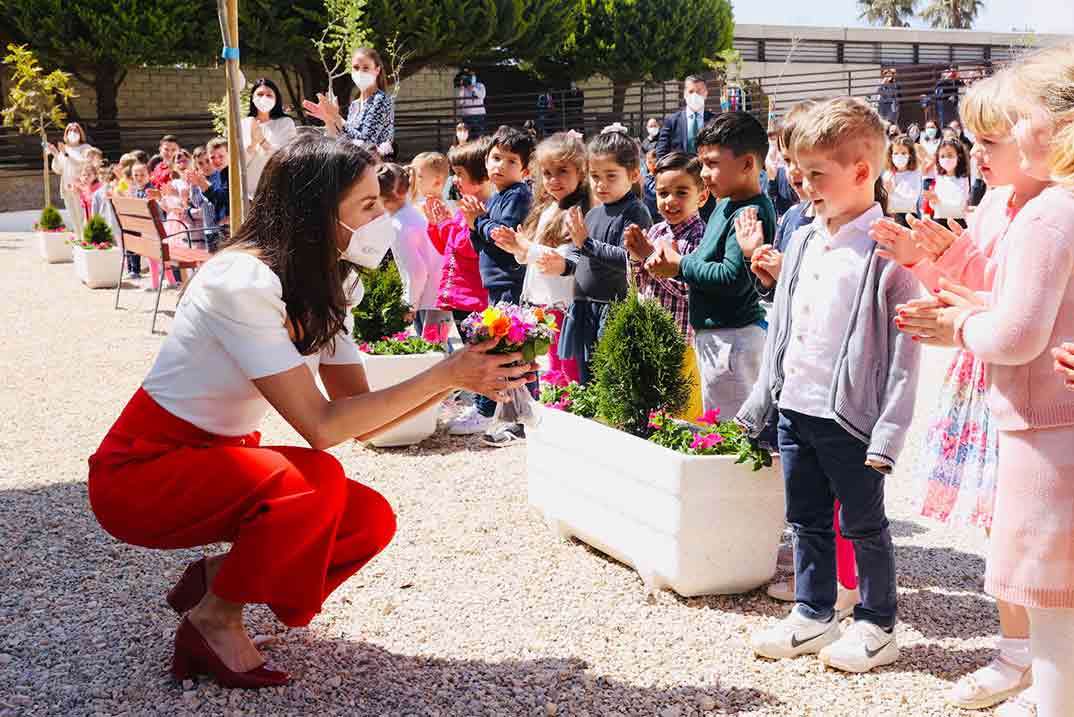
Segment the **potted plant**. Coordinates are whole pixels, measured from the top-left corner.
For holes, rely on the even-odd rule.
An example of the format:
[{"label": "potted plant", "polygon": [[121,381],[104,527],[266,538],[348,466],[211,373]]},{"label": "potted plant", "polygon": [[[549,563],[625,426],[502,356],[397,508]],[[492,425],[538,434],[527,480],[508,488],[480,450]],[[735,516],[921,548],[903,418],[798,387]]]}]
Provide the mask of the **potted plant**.
[{"label": "potted plant", "polygon": [[73,256],[70,241],[74,236],[67,231],[59,212],[53,205],[48,205],[42,211],[38,221],[33,228],[35,232],[40,255],[48,263],[61,263],[72,262]]},{"label": "potted plant", "polygon": [[[443,359],[444,347],[407,334],[410,309],[403,300],[403,286],[395,262],[389,262],[383,267],[363,274],[364,294],[361,302],[352,309],[353,335],[363,354],[363,363],[370,390],[384,389],[413,377]],[[369,443],[378,447],[391,447],[413,445],[432,435],[436,430],[439,407],[433,406],[372,439]]]},{"label": "potted plant", "polygon": [[95,215],[85,224],[82,239],[73,242],[73,258],[75,271],[80,280],[90,288],[116,288],[124,255],[116,244],[112,229],[103,217]]},{"label": "potted plant", "polygon": [[770,454],[750,442],[736,424],[720,421],[716,410],[688,423],[669,418],[684,407],[690,386],[681,369],[687,346],[673,318],[658,302],[640,299],[635,291],[613,308],[594,358],[595,380],[587,388],[556,379],[542,391],[542,420],[528,437],[528,501],[541,511],[552,529],[563,537],[574,536],[636,569],[650,590],[668,587],[683,596],[747,592],[765,583],[775,574],[778,547],[785,515],[783,479]]}]

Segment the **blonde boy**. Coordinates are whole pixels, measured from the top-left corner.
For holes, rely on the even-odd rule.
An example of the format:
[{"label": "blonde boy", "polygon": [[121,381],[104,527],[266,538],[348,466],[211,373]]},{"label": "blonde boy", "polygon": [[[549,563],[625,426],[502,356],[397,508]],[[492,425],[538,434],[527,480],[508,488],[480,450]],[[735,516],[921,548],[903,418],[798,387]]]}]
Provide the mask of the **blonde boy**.
[{"label": "blonde boy", "polygon": [[[814,221],[796,232],[787,247],[769,326],[760,375],[737,419],[755,436],[778,409],[778,440],[787,493],[787,519],[795,535],[796,606],[785,620],[752,636],[754,652],[776,660],[816,652],[823,663],[845,671],[862,672],[896,661],[899,653],[895,635],[896,595],[894,553],[884,508],[884,476],[893,469],[913,412],[920,347],[894,328],[895,307],[918,295],[918,282],[908,270],[879,256],[868,232],[871,223],[885,214],[877,181],[884,161],[885,140],[882,120],[870,106],[855,99],[835,99],[816,106],[796,125],[791,148],[803,176],[802,191],[817,213]],[[854,543],[859,570],[862,603],[856,607],[853,625],[843,634],[834,610],[837,595],[833,503],[839,500],[841,533]]]}]

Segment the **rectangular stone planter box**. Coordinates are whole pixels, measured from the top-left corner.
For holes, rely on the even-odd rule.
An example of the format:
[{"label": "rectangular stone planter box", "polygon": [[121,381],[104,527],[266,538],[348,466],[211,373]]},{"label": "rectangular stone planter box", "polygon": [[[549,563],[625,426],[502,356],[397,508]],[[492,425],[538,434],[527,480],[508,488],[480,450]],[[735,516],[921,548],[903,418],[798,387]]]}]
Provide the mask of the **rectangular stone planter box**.
[{"label": "rectangular stone planter box", "polygon": [[35,234],[40,256],[48,263],[67,263],[73,260],[72,246],[68,243],[73,238],[73,234],[66,231],[49,232],[45,231],[37,231]]},{"label": "rectangular stone planter box", "polygon": [[684,596],[745,593],[767,583],[775,574],[778,548],[785,521],[784,484],[777,457],[772,467],[755,472],[748,465],[736,465],[734,456],[688,456],[593,421],[542,407],[540,425],[528,432],[528,500],[561,537],[575,537],[635,569],[650,590],[669,588]]},{"label": "rectangular stone planter box", "polygon": [[84,249],[78,246],[73,246],[73,261],[76,274],[83,283],[90,288],[115,288],[119,279],[123,255],[122,250],[117,247],[102,250],[92,249]]},{"label": "rectangular stone planter box", "polygon": [[[445,354],[438,352],[400,356],[385,356],[362,354],[365,371],[370,390],[379,390],[390,387],[421,373],[445,358]],[[430,408],[381,434],[369,442],[376,447],[396,447],[413,445],[429,437],[436,431],[439,405]]]}]

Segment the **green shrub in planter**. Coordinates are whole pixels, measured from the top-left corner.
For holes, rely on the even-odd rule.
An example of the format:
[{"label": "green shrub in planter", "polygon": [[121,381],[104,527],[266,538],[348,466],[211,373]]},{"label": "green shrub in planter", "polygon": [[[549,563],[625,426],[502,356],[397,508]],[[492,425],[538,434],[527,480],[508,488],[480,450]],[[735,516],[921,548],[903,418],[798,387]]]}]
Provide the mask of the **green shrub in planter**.
[{"label": "green shrub in planter", "polygon": [[392,261],[378,269],[363,273],[364,295],[360,304],[352,309],[354,324],[353,336],[357,342],[375,342],[385,338],[394,336],[405,330],[410,322],[406,319],[410,308],[403,298],[403,285],[396,264]]},{"label": "green shrub in planter", "polygon": [[633,287],[627,298],[611,307],[604,333],[598,344],[593,361],[597,410],[598,415],[615,427],[645,439],[653,430],[649,424],[650,413],[660,410],[676,415],[686,408],[692,386],[690,379],[684,375],[685,353],[688,349],[683,335],[672,315],[657,301],[641,299]]},{"label": "green shrub in planter", "polygon": [[82,239],[74,243],[84,249],[94,249],[103,250],[111,248],[115,245],[113,230],[101,215],[95,215],[85,224]]},{"label": "green shrub in planter", "polygon": [[33,228],[38,231],[62,231],[65,227],[61,214],[54,206],[48,205],[42,211],[37,223]]}]

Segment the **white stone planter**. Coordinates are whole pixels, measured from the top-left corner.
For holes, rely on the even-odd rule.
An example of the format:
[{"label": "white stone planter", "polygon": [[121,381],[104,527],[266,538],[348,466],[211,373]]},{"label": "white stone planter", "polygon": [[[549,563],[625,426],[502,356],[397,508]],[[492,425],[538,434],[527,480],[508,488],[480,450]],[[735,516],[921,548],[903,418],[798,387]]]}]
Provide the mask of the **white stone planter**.
[{"label": "white stone planter", "polygon": [[120,275],[120,266],[123,259],[122,250],[117,247],[101,250],[73,246],[73,261],[76,274],[80,280],[90,288],[115,288]]},{"label": "white stone planter", "polygon": [[66,231],[49,232],[45,231],[37,231],[36,235],[40,256],[48,263],[67,263],[73,260],[72,246],[67,242],[73,238],[73,234]]},{"label": "white stone planter", "polygon": [[773,466],[754,473],[749,466],[736,465],[732,456],[687,456],[590,420],[542,407],[542,424],[528,432],[528,501],[542,512],[551,528],[564,538],[574,536],[637,570],[650,591],[667,587],[684,596],[743,593],[767,583],[775,574],[778,548],[785,521],[784,486],[777,458]]},{"label": "white stone planter", "polygon": [[[380,390],[402,382],[426,370],[445,358],[445,354],[438,352],[402,356],[382,356],[363,354],[363,362],[368,383],[371,390]],[[436,431],[439,405],[430,408],[381,434],[369,442],[378,447],[393,447],[413,445],[429,437]]]}]

